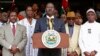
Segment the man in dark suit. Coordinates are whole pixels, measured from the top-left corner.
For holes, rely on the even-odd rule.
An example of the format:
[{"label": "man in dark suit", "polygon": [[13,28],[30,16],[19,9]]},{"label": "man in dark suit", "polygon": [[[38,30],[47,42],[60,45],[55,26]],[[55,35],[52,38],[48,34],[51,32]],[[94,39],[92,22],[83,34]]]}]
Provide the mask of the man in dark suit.
[{"label": "man in dark suit", "polygon": [[[42,32],[43,32],[49,29],[53,29],[59,32],[61,32],[65,33],[65,31],[64,22],[56,17],[54,15],[54,9],[55,9],[53,4],[52,3],[48,3],[46,6],[46,17],[40,18],[42,19],[37,20],[35,29],[35,33]],[[61,56],[61,49],[57,48],[59,49],[55,48],[53,49],[39,49],[38,54],[38,56]],[[52,28],[49,24],[49,20],[51,19],[53,24],[52,23]]]}]

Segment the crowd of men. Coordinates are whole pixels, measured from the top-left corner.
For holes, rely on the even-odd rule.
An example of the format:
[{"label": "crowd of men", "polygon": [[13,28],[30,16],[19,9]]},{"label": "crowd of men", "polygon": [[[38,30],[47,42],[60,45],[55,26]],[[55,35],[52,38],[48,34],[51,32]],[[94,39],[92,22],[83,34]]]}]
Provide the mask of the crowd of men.
[{"label": "crowd of men", "polygon": [[[9,12],[0,12],[0,46],[0,55],[5,56],[100,56],[100,30],[100,23],[96,22],[97,17],[96,14],[95,10],[91,8],[86,11],[86,13],[87,21],[83,24],[82,16],[81,16],[80,12],[76,12],[72,11],[67,12],[67,14],[63,13],[59,18],[58,12],[55,8],[54,4],[52,3],[47,3],[47,4],[44,10],[46,11],[43,13],[40,11],[38,6],[35,2],[32,6],[27,6],[25,10],[20,12],[19,13],[14,10]],[[32,36],[34,33],[43,32],[44,32],[49,29],[53,29],[59,32],[65,33],[69,35],[69,47],[65,49],[56,48],[52,49],[45,49],[39,48],[41,49],[33,48],[32,43]],[[48,26],[50,20],[53,20],[53,25],[51,28],[49,24]]]}]

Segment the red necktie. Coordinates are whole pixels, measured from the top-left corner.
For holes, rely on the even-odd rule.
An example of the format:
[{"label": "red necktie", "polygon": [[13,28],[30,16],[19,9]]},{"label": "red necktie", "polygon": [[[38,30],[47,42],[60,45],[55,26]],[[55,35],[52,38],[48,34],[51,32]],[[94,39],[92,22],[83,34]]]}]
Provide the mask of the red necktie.
[{"label": "red necktie", "polygon": [[13,23],[13,28],[12,29],[14,37],[15,35],[15,30],[16,32],[15,25]]}]

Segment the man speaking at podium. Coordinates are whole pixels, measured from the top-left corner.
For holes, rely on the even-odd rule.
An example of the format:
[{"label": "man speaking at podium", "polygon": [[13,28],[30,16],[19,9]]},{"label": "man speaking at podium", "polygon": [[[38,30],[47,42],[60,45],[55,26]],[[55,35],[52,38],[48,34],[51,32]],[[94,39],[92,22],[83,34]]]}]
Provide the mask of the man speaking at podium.
[{"label": "man speaking at podium", "polygon": [[[40,18],[42,19],[37,20],[35,29],[35,33],[41,32],[45,32],[47,30],[56,30],[56,31],[65,33],[65,29],[63,21],[54,16],[54,11],[55,7],[54,7],[53,3],[47,3],[46,8],[46,17]],[[38,56],[61,56],[61,49],[59,48],[50,49],[46,49],[40,48],[38,52]]]}]

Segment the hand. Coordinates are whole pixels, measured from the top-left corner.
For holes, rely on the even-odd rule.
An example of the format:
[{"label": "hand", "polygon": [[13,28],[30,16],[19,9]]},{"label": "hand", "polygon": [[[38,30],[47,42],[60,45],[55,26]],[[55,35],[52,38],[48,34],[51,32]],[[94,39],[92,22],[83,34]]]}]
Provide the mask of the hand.
[{"label": "hand", "polygon": [[70,52],[67,52],[67,56],[74,56],[74,54]]},{"label": "hand", "polygon": [[17,51],[20,52],[19,48],[17,48]]},{"label": "hand", "polygon": [[77,52],[75,51],[71,53],[75,56],[78,56]]},{"label": "hand", "polygon": [[67,56],[70,56],[71,54],[71,53],[67,51]]},{"label": "hand", "polygon": [[17,51],[17,46],[16,45],[12,45],[11,49],[11,53],[15,54],[18,50]]},{"label": "hand", "polygon": [[97,52],[96,51],[92,51],[90,55],[93,56],[95,56]]},{"label": "hand", "polygon": [[85,53],[84,51],[84,55],[86,56],[90,56],[90,53],[86,51]]}]

